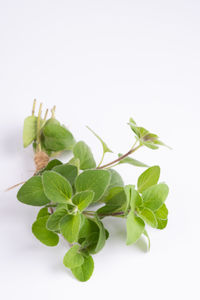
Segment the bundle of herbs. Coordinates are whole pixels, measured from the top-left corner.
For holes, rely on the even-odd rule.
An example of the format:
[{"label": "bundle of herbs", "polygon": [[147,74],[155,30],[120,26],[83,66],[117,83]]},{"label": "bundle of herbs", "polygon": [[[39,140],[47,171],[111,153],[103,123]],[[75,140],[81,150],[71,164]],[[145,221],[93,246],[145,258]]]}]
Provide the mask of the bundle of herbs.
[{"label": "bundle of herbs", "polygon": [[[107,152],[112,152],[105,143],[93,130],[89,129],[98,139],[102,146],[103,154],[98,166],[89,147],[84,141],[76,142],[71,132],[55,118],[55,106],[51,111],[51,118],[47,119],[48,109],[42,118],[42,104],[40,104],[38,115],[35,116],[36,101],[34,101],[32,115],[27,117],[24,122],[23,137],[24,148],[32,144],[35,153],[34,158],[36,169],[34,175],[23,184],[19,190],[17,196],[18,200],[25,204],[41,207],[35,221],[32,226],[32,232],[39,241],[48,246],[56,246],[61,236],[69,242],[70,248],[63,258],[64,265],[71,270],[75,277],[81,281],[86,281],[91,277],[94,267],[93,255],[101,251],[109,237],[109,231],[104,227],[103,219],[107,217],[126,218],[127,242],[128,246],[134,243],[144,234],[147,238],[150,247],[150,241],[146,228],[146,224],[160,230],[166,227],[168,220],[168,211],[165,203],[169,189],[165,183],[158,183],[160,175],[160,166],[149,166],[129,156],[142,147],[147,147],[151,149],[156,149],[165,144],[160,141],[158,136],[137,125],[133,119],[129,119],[129,125],[134,134],[135,143],[126,154],[118,154],[117,158],[109,163],[103,164],[104,157]],[[119,173],[112,168],[120,164],[130,164],[137,167],[147,168],[139,177],[136,185],[125,185]],[[73,156],[68,162],[63,163],[55,157],[66,150],[71,151]],[[94,211],[96,202],[102,205]]]}]

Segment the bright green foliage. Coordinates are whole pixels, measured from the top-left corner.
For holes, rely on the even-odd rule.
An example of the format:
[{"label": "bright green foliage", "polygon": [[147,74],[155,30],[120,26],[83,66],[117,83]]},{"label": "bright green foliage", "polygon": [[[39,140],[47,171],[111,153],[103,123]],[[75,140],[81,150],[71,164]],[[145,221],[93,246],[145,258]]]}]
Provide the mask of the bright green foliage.
[{"label": "bright green foliage", "polygon": [[[147,165],[141,162],[130,157],[127,157],[125,158],[121,160],[120,160],[119,164],[128,164],[139,167],[148,167]],[[122,156],[121,152],[119,155],[118,153],[118,157],[121,157]]]},{"label": "bright green foliage", "polygon": [[84,263],[84,256],[79,253],[78,252],[80,248],[80,247],[77,243],[70,248],[70,249],[65,255],[63,261],[64,265],[68,268],[73,269],[71,268],[76,268],[80,266]]},{"label": "bright green foliage", "polygon": [[75,145],[73,149],[74,157],[80,161],[80,169],[82,170],[91,169],[96,167],[96,163],[94,159],[93,155],[90,149],[85,142],[81,141]]},{"label": "bright green foliage", "polygon": [[53,172],[54,171],[60,174],[64,177],[69,181],[71,185],[73,185],[76,178],[78,174],[78,170],[76,166],[69,164],[61,164],[63,165],[58,165],[53,168]]},{"label": "bright green foliage", "polygon": [[94,268],[94,262],[91,256],[88,256],[84,257],[84,263],[78,267],[70,269],[76,278],[80,281],[84,282],[90,279],[91,276],[93,272]]},{"label": "bright green foliage", "polygon": [[78,176],[76,180],[75,185],[77,192],[79,192],[89,190],[93,191],[95,193],[93,201],[94,202],[98,201],[103,195],[107,188],[109,184],[110,180],[110,175],[109,171],[105,170],[86,170]]},{"label": "bright green foliage", "polygon": [[147,165],[129,156],[143,146],[156,150],[160,145],[164,145],[157,136],[146,129],[137,125],[131,118],[129,124],[136,137],[136,144],[125,154],[119,154],[117,159],[103,165],[104,156],[106,152],[112,152],[107,145],[93,130],[89,129],[100,141],[103,149],[103,154],[97,167],[92,152],[85,142],[81,141],[77,143],[71,133],[55,119],[55,106],[51,111],[53,116],[45,122],[47,115],[42,119],[42,110],[40,105],[38,116],[34,116],[35,105],[33,107],[32,116],[25,119],[24,123],[23,140],[25,147],[32,143],[35,152],[43,151],[50,157],[54,156],[65,150],[70,150],[71,159],[64,163],[57,159],[50,160],[46,167],[40,170],[19,189],[17,199],[23,203],[35,206],[42,206],[38,213],[36,221],[32,224],[32,231],[36,238],[49,247],[58,245],[60,235],[72,245],[63,258],[63,263],[65,267],[69,268],[77,279],[82,282],[86,281],[91,277],[94,267],[92,255],[101,251],[109,237],[109,232],[104,226],[104,217],[116,217],[125,219],[127,232],[126,241],[127,245],[135,244],[142,235],[146,236],[150,249],[150,239],[146,229],[146,225],[160,230],[166,228],[168,221],[168,210],[165,203],[169,190],[165,183],[159,183],[160,166],[153,166],[148,168],[138,178],[137,185],[131,184],[124,186],[124,182],[120,174],[112,168],[121,164],[130,164],[137,167],[148,167]]},{"label": "bright green foliage", "polygon": [[32,231],[36,238],[42,242],[44,244],[48,246],[55,246],[58,244],[59,240],[59,238],[57,234],[51,231],[50,231],[46,228],[46,224],[49,217],[50,216],[46,216],[39,218],[33,223],[32,227]]},{"label": "bright green foliage", "polygon": [[37,131],[37,117],[33,116],[29,116],[24,120],[23,137],[23,143],[24,147],[27,147],[29,145],[35,140]]},{"label": "bright green foliage", "polygon": [[127,245],[129,245],[135,243],[140,237],[144,231],[145,225],[144,221],[139,217],[135,215],[133,211],[130,211],[127,217],[127,242],[126,240]]},{"label": "bright green foliage", "polygon": [[61,233],[62,233],[66,240],[70,243],[78,242],[77,241],[81,223],[81,215],[79,214],[75,214],[77,215],[67,215],[61,219],[60,226]]},{"label": "bright green foliage", "polygon": [[95,133],[91,128],[87,126],[87,127],[97,138],[101,143],[103,148],[103,152],[104,154],[108,152],[112,153],[114,151],[110,150],[110,149],[106,144],[100,137],[100,136]]},{"label": "bright green foliage", "polygon": [[69,214],[68,213],[68,212],[66,208],[59,208],[48,218],[47,225],[47,229],[51,230],[52,231],[59,231],[60,227],[60,222],[63,217]]},{"label": "bright green foliage", "polygon": [[149,168],[140,175],[138,179],[137,186],[139,192],[141,193],[145,190],[151,186],[156,184],[158,182],[160,175],[160,167],[158,166],[154,166]]},{"label": "bright green foliage", "polygon": [[34,206],[42,206],[49,203],[49,201],[44,192],[41,176],[33,176],[27,181],[22,186],[18,192],[17,195],[18,200],[23,203]]},{"label": "bright green foliage", "polygon": [[169,189],[167,185],[163,183],[159,183],[161,184],[154,185],[145,190],[142,194],[143,199],[143,203],[144,207],[149,208],[154,211],[155,211],[161,207],[165,201],[168,195]]},{"label": "bright green foliage", "polygon": [[42,176],[42,178],[44,189],[45,194],[49,200],[53,201],[51,202],[59,203],[66,202],[71,198],[72,194],[72,188],[68,180],[64,177],[54,171],[45,171]]},{"label": "bright green foliage", "polygon": [[74,195],[72,199],[73,204],[77,206],[79,211],[82,211],[86,209],[90,204],[91,203],[92,203],[94,196],[94,192],[92,191],[82,191],[84,192],[80,192],[76,194],[75,193],[75,197]]},{"label": "bright green foliage", "polygon": [[75,141],[73,136],[69,130],[59,124],[57,124],[53,122],[49,122],[47,123],[46,123],[42,130],[44,137],[44,142],[46,149],[52,150],[53,151],[72,150],[74,145],[75,145]]}]

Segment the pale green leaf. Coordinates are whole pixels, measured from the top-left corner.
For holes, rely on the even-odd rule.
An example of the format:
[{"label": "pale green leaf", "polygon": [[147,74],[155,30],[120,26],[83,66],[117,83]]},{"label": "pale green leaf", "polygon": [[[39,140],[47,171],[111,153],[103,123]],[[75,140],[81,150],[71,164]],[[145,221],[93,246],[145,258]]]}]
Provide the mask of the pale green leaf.
[{"label": "pale green leaf", "polygon": [[151,186],[156,184],[158,182],[160,175],[160,167],[158,166],[154,166],[149,168],[145,171],[139,176],[137,184],[139,194],[140,193],[141,193],[145,190]]},{"label": "pale green leaf", "polygon": [[86,209],[90,204],[93,200],[94,196],[94,192],[92,191],[84,191],[82,192],[76,193],[72,198],[72,202],[78,207],[79,211],[82,211]]},{"label": "pale green leaf", "polygon": [[75,145],[73,149],[74,157],[79,159],[80,161],[80,169],[82,170],[91,169],[96,167],[96,163],[94,159],[93,155],[90,149],[85,142],[81,141]]},{"label": "pale green leaf", "polygon": [[38,219],[45,216],[49,216],[50,214],[48,210],[48,207],[44,207],[40,209],[37,215],[37,219]]},{"label": "pale green leaf", "polygon": [[[119,161],[119,164],[128,164],[139,167],[147,167],[149,166],[141,162],[130,157],[127,157]],[[123,155],[121,153],[117,155],[120,157]]]},{"label": "pale green leaf", "polygon": [[109,149],[105,142],[98,136],[100,135],[98,135],[88,126],[86,126],[97,138],[101,143],[103,148],[103,153],[111,152],[112,154],[113,151]]},{"label": "pale green leaf", "polygon": [[68,215],[62,218],[60,224],[60,228],[61,232],[65,238],[69,243],[72,243],[77,242],[80,228],[81,222],[81,215],[79,214],[75,215]]},{"label": "pale green leaf", "polygon": [[47,222],[47,229],[51,230],[52,231],[59,231],[60,227],[60,222],[62,218],[68,214],[68,212],[66,208],[58,208],[53,214],[49,216],[49,218]]},{"label": "pale green leaf", "polygon": [[69,182],[66,178],[59,174],[54,171],[45,171],[42,176],[42,178],[44,189],[45,194],[49,200],[50,200],[55,203],[59,203],[66,202],[71,198],[72,194],[72,188]]},{"label": "pale green leaf", "polygon": [[37,130],[37,117],[33,116],[29,116],[24,120],[23,135],[23,143],[24,147],[26,147],[32,143],[36,138]]},{"label": "pale green leaf", "polygon": [[41,176],[33,176],[27,181],[22,186],[19,190],[17,194],[17,197],[20,202],[30,205],[35,206],[42,206],[49,203],[50,202],[48,198],[46,196],[43,189],[42,180]]},{"label": "pale green leaf", "polygon": [[73,245],[71,249],[66,253],[63,259],[63,264],[68,268],[73,269],[71,268],[76,268],[80,266],[84,263],[84,257],[79,253],[78,252],[80,248],[80,246],[76,244],[74,245]]},{"label": "pale green leaf", "polygon": [[149,208],[145,208],[143,209],[139,212],[139,216],[149,225],[154,228],[156,228],[158,224],[157,221],[156,217],[153,211],[152,212]]},{"label": "pale green leaf", "polygon": [[89,190],[94,191],[95,195],[93,201],[94,202],[98,201],[103,195],[107,188],[109,184],[110,180],[110,175],[109,171],[105,170],[87,170],[83,172],[76,178],[75,185],[77,192],[79,192]]},{"label": "pale green leaf", "polygon": [[56,166],[53,168],[53,172],[54,171],[60,174],[64,177],[69,181],[71,185],[73,185],[76,178],[78,174],[78,170],[76,166],[69,164],[63,164],[61,165]]},{"label": "pale green leaf", "polygon": [[33,223],[32,227],[32,231],[36,238],[42,242],[44,244],[48,246],[55,246],[58,244],[59,240],[59,238],[57,234],[51,231],[50,231],[46,228],[46,224],[49,217],[50,216],[45,216],[38,219]]},{"label": "pale green leaf", "polygon": [[165,201],[168,195],[169,191],[169,189],[167,185],[163,183],[159,183],[161,184],[154,185],[145,190],[142,194],[143,199],[143,203],[144,207],[148,208],[154,211],[155,211],[161,207]]},{"label": "pale green leaf", "polygon": [[74,268],[71,269],[72,272],[76,278],[80,281],[84,282],[90,279],[91,276],[93,272],[94,268],[94,262],[91,256],[86,256],[88,257],[84,257],[84,262],[81,266]]},{"label": "pale green leaf", "polygon": [[145,225],[144,221],[139,217],[136,216],[133,211],[130,211],[127,217],[127,242],[126,240],[127,245],[133,244],[134,243],[139,239],[141,235],[144,231]]}]

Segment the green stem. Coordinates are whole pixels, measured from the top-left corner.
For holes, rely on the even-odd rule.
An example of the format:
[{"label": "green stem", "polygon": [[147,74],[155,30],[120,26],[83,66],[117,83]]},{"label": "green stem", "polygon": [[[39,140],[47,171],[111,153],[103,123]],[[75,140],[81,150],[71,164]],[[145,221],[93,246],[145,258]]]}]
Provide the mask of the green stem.
[{"label": "green stem", "polygon": [[97,167],[98,169],[100,167],[104,159],[105,153],[104,151],[101,159]]},{"label": "green stem", "polygon": [[35,98],[33,102],[32,112],[32,116],[34,116],[35,112],[36,100]]},{"label": "green stem", "polygon": [[37,122],[37,135],[36,139],[37,147],[37,152],[41,151],[40,137],[41,121],[42,105],[42,103],[40,103],[38,115]]},{"label": "green stem", "polygon": [[110,166],[112,166],[119,162],[123,159],[127,157],[128,156],[133,153],[141,147],[142,146],[141,144],[136,147],[134,148],[131,148],[128,152],[121,156],[117,159],[109,163],[99,167],[96,168],[98,169],[102,169],[106,168]]}]

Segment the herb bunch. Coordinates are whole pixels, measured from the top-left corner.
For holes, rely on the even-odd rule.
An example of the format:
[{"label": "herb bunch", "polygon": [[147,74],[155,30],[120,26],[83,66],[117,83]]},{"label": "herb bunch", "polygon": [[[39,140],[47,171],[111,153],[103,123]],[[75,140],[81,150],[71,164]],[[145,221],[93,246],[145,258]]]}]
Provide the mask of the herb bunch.
[{"label": "herb bunch", "polygon": [[[93,273],[94,263],[92,256],[102,250],[109,235],[108,230],[104,227],[103,220],[106,217],[126,218],[127,239],[126,244],[130,245],[136,242],[142,235],[146,235],[150,248],[150,240],[146,229],[146,225],[159,229],[165,229],[168,219],[168,211],[165,203],[169,189],[165,183],[158,183],[160,175],[160,166],[149,166],[129,156],[142,147],[147,147],[151,149],[156,149],[165,144],[160,141],[158,136],[141,127],[131,118],[129,125],[135,136],[135,142],[129,151],[124,154],[119,154],[115,160],[107,164],[103,164],[104,157],[107,152],[112,152],[106,144],[93,130],[88,128],[98,139],[101,143],[103,151],[102,157],[98,166],[90,149],[84,141],[76,142],[71,132],[55,118],[55,106],[51,111],[51,117],[47,120],[48,109],[42,118],[42,104],[40,104],[38,115],[35,116],[36,101],[34,101],[32,115],[27,117],[24,122],[23,137],[24,148],[32,144],[35,154],[34,158],[36,166],[36,170],[33,176],[24,183],[17,193],[17,198],[21,202],[29,205],[43,207],[39,210],[36,220],[32,226],[32,232],[39,241],[48,246],[56,246],[59,242],[60,235],[69,242],[70,248],[63,258],[64,265],[71,270],[75,277],[81,281],[87,281]],[[147,168],[139,177],[136,185],[125,185],[119,173],[112,168],[120,164],[130,164],[134,166]],[[67,150],[72,152],[73,156],[66,164],[53,157]]]}]

